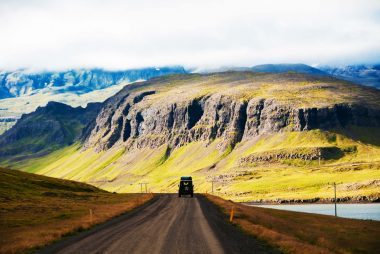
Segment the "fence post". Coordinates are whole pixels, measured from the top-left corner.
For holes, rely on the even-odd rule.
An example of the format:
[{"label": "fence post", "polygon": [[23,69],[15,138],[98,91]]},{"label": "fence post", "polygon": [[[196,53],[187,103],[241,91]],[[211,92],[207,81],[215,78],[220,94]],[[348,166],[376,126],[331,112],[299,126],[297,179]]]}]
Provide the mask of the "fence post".
[{"label": "fence post", "polygon": [[335,209],[335,217],[337,217],[337,205],[336,190],[336,184],[334,181],[334,201],[335,205],[334,203]]},{"label": "fence post", "polygon": [[232,206],[230,214],[230,222],[233,222],[234,212],[234,206]]},{"label": "fence post", "polygon": [[91,209],[89,209],[90,219],[90,223],[93,223],[93,210]]}]

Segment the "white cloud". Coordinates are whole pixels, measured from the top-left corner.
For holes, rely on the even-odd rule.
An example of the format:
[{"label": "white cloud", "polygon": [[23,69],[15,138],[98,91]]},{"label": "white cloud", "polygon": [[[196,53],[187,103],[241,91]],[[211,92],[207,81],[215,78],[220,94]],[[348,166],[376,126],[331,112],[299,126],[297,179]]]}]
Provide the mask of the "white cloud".
[{"label": "white cloud", "polygon": [[340,64],[369,62],[377,62],[380,58],[380,1],[376,0],[328,0],[252,1],[238,0],[224,1],[218,0],[166,1],[142,0],[130,1],[70,0],[66,1],[30,0],[11,1],[1,0],[0,5],[0,68],[11,69],[24,67],[38,69],[58,69],[84,67],[100,67],[110,69],[120,69],[136,67],[170,65],[178,64],[190,67],[215,67],[228,65],[247,66],[263,63],[292,62],[302,62],[310,64]]}]

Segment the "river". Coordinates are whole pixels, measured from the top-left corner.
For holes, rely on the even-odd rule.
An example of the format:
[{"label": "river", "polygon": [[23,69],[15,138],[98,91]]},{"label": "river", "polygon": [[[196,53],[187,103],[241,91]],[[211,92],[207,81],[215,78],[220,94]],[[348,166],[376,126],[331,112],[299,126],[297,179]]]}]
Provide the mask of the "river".
[{"label": "river", "polygon": [[[375,220],[380,221],[380,204],[376,203],[377,204],[337,204],[337,213],[338,217],[351,218],[356,219],[360,219]],[[334,204],[295,204],[293,205],[252,205],[255,206],[269,208],[300,212],[320,214],[329,215],[334,215]]]}]

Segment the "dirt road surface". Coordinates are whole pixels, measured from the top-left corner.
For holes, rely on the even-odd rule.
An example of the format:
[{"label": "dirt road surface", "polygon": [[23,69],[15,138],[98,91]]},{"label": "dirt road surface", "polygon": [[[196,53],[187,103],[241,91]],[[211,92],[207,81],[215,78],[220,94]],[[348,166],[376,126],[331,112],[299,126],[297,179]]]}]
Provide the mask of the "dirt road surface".
[{"label": "dirt road surface", "polygon": [[163,194],[157,196],[151,201],[132,212],[127,213],[92,229],[64,239],[43,249],[38,253],[139,253],[264,253],[279,253],[262,242],[244,233],[238,228],[230,224],[214,204],[210,203],[205,197],[196,194],[194,198],[179,198],[173,194]]}]

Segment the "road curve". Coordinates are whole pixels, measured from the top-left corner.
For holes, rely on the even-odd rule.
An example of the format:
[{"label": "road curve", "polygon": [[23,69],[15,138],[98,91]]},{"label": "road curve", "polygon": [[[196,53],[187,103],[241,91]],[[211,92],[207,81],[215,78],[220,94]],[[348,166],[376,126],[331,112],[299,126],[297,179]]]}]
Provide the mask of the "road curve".
[{"label": "road curve", "polygon": [[238,228],[226,222],[225,218],[216,206],[207,201],[205,197],[196,194],[194,198],[179,198],[173,194],[163,194],[158,196],[148,203],[130,213],[125,214],[85,232],[67,238],[41,250],[40,253],[138,253],[256,253],[278,253],[258,240],[241,232]]}]

